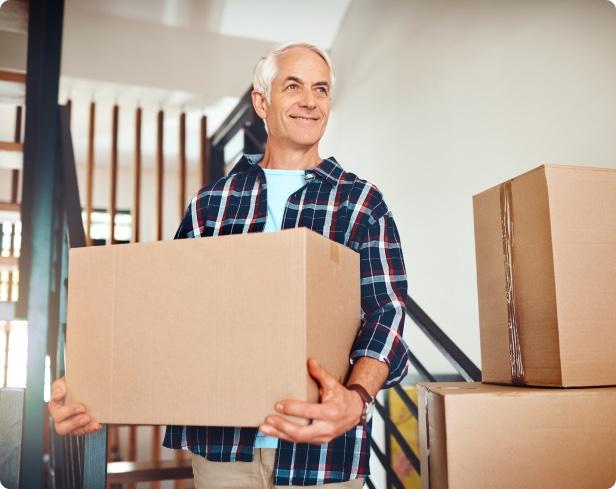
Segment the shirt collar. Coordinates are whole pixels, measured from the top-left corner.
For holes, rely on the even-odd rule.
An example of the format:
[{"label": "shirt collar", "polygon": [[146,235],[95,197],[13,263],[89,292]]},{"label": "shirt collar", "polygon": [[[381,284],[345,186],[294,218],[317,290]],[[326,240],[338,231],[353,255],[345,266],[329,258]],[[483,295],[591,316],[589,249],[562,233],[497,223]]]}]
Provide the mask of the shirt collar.
[{"label": "shirt collar", "polygon": [[[338,184],[344,172],[343,169],[333,156],[331,156],[322,160],[317,166],[306,170],[307,175],[319,177],[331,184],[334,185]],[[233,174],[249,170],[256,167],[263,157],[263,154],[244,154],[233,168],[229,174]]]}]

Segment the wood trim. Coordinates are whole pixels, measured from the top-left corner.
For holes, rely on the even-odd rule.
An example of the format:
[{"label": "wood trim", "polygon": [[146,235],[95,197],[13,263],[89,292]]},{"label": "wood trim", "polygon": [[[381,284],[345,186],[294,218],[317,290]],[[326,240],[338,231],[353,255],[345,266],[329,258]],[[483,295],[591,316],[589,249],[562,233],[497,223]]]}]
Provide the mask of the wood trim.
[{"label": "wood trim", "polygon": [[19,142],[0,141],[0,151],[6,151],[19,152],[23,153],[23,144]]},{"label": "wood trim", "polygon": [[186,113],[183,111],[180,115],[179,128],[179,208],[180,220],[183,218],[186,207]]},{"label": "wood trim", "polygon": [[26,72],[22,72],[5,70],[0,70],[0,81],[12,82],[17,83],[26,84]]},{"label": "wood trim", "polygon": [[94,101],[91,100],[89,110],[89,119],[88,142],[86,176],[86,243],[89,247],[92,243],[91,232],[91,216],[93,208],[93,194],[94,172],[95,136],[95,127],[96,105]]},{"label": "wood trim", "polygon": [[163,142],[164,132],[164,112],[160,109],[157,115],[157,140],[156,163],[156,240],[162,240],[163,236],[163,200],[164,156],[163,152],[164,150]]},{"label": "wood trim", "polygon": [[20,204],[16,202],[0,202],[0,211],[13,212],[20,212]]},{"label": "wood trim", "polygon": [[201,187],[206,186],[209,182],[209,163],[208,159],[209,151],[209,142],[207,136],[207,116],[203,115],[200,122],[200,183]]},{"label": "wood trim", "polygon": [[118,104],[114,104],[112,112],[112,137],[111,152],[110,175],[110,194],[109,209],[110,223],[109,227],[110,231],[109,238],[107,242],[109,244],[115,244],[115,225],[116,227],[115,219],[117,212],[117,190],[118,168],[118,130],[119,108]]},{"label": "wood trim", "polygon": [[141,182],[142,160],[142,151],[141,147],[142,135],[142,108],[139,106],[136,110],[135,119],[135,161],[134,174],[133,191],[132,242],[140,242],[141,200]]}]

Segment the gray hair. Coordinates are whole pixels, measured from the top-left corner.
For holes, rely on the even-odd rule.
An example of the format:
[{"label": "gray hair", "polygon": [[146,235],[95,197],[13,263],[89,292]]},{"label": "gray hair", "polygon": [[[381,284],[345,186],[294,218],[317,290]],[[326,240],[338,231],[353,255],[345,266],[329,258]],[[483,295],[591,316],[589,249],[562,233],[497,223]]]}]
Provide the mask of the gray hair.
[{"label": "gray hair", "polygon": [[253,86],[254,90],[264,95],[267,101],[271,103],[271,91],[272,83],[278,72],[277,57],[289,49],[296,47],[302,47],[311,50],[321,57],[326,63],[329,69],[330,75],[330,90],[333,88],[335,76],[333,64],[328,54],[322,49],[315,45],[304,42],[291,42],[277,47],[266,56],[260,59],[255,67],[253,75]]}]

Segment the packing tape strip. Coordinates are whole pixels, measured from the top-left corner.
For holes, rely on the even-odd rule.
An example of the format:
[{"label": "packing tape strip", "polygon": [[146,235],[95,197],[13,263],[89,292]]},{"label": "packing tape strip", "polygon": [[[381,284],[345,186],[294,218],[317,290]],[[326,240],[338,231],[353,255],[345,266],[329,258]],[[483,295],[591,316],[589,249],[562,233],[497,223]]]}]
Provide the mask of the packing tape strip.
[{"label": "packing tape strip", "polygon": [[511,374],[511,379],[513,384],[520,385],[524,385],[524,369],[522,359],[515,289],[513,254],[514,238],[514,218],[513,214],[511,180],[500,185],[500,202],[502,238],[505,272],[507,310]]}]

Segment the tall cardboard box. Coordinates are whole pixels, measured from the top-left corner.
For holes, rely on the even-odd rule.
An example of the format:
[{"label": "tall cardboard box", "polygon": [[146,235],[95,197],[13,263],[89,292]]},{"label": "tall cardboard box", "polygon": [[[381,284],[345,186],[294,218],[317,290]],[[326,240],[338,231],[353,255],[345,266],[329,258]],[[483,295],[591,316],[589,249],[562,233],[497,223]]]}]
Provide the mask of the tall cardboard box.
[{"label": "tall cardboard box", "polygon": [[483,381],[541,386],[591,386],[616,385],[616,170],[566,166],[545,165],[474,196],[474,211]]},{"label": "tall cardboard box", "polygon": [[317,402],[319,389],[307,372],[307,357],[314,357],[341,380],[349,369],[349,354],[360,324],[359,254],[304,228],[277,232],[75,249],[70,251],[66,380],[71,399],[85,403],[95,420],[110,423],[258,426],[274,409],[276,401],[288,398]]},{"label": "tall cardboard box", "polygon": [[616,388],[556,389],[505,386],[476,383],[427,383],[419,386],[419,428],[422,489],[608,489],[616,483]]}]

